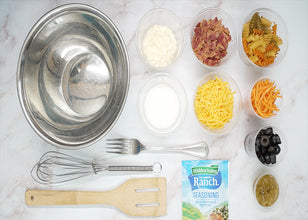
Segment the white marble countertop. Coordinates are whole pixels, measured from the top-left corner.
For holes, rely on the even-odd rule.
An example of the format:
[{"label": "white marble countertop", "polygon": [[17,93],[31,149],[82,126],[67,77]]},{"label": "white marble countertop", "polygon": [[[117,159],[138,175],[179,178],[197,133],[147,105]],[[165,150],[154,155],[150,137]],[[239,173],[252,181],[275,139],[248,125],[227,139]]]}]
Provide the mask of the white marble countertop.
[{"label": "white marble countertop", "polygon": [[[254,1],[210,1],[206,0],[178,1],[130,1],[86,0],[81,2],[96,7],[112,19],[122,34],[129,52],[131,67],[131,83],[126,106],[118,122],[108,135],[93,145],[77,152],[92,157],[100,157],[110,164],[126,163],[144,165],[159,161],[163,166],[163,170],[159,175],[167,178],[168,215],[156,218],[147,218],[165,220],[181,219],[181,160],[192,160],[197,158],[179,154],[159,154],[143,153],[136,156],[124,156],[118,157],[106,155],[104,149],[106,138],[118,136],[136,137],[148,143],[168,145],[175,144],[186,144],[205,140],[210,146],[209,159],[224,159],[230,161],[229,198],[231,219],[308,219],[308,145],[306,140],[308,132],[308,59],[307,46],[308,32],[306,22],[308,18],[308,1],[270,1],[266,0]],[[283,187],[280,205],[271,212],[264,212],[256,208],[253,198],[252,189],[253,181],[262,170],[245,152],[243,143],[247,133],[257,129],[265,123],[248,115],[242,110],[237,126],[226,136],[214,137],[207,135],[201,128],[194,117],[192,102],[193,93],[200,78],[209,71],[201,66],[194,58],[188,41],[192,20],[201,9],[214,6],[222,8],[232,16],[238,28],[245,15],[256,8],[265,7],[272,8],[283,17],[289,32],[289,48],[283,61],[264,75],[269,75],[285,90],[283,108],[276,118],[266,122],[266,124],[277,125],[288,137],[288,152],[282,163],[272,170],[281,180]],[[33,181],[29,173],[42,154],[55,148],[41,139],[29,126],[23,114],[17,97],[16,86],[16,71],[19,52],[26,36],[34,23],[45,13],[55,7],[71,1],[41,1],[37,0],[13,1],[1,0],[0,5],[0,189],[0,219],[133,219],[113,208],[105,206],[89,206],[43,207],[33,208],[25,206],[24,195],[26,189],[48,189]],[[140,120],[136,106],[139,88],[151,71],[143,63],[137,53],[135,43],[135,33],[138,22],[147,11],[157,7],[167,8],[177,14],[183,22],[186,40],[183,53],[177,62],[167,70],[180,80],[187,93],[189,106],[184,124],[176,133],[163,138],[152,135],[143,125]],[[69,183],[52,189],[82,190],[108,190],[133,177],[129,175],[116,176],[107,173],[91,178]],[[219,68],[230,74],[237,82],[243,95],[254,81],[262,75],[244,64],[236,52],[228,63]],[[148,174],[139,174],[134,177],[149,177],[154,175]]]}]

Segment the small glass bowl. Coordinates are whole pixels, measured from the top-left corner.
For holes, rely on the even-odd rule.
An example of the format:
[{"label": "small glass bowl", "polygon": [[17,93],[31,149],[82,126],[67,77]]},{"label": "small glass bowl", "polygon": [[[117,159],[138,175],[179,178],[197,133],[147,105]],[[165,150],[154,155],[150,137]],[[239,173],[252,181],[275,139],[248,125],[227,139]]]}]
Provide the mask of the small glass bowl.
[{"label": "small glass bowl", "polygon": [[[253,189],[254,199],[257,204],[257,205],[260,209],[261,210],[265,211],[269,211],[275,208],[279,204],[281,197],[282,192],[283,194],[282,186],[279,179],[272,173],[267,171],[267,172],[262,171],[264,172],[256,178],[253,184]],[[270,206],[266,207],[267,206],[262,206],[257,199],[256,195],[256,191],[257,185],[260,179],[264,176],[267,176],[265,175],[269,175],[273,177],[277,183],[278,185],[279,193],[277,198],[275,202]]]},{"label": "small glass bowl", "polygon": [[197,24],[203,20],[204,18],[205,20],[214,19],[216,16],[219,21],[221,19],[224,26],[229,29],[231,37],[231,41],[228,44],[227,54],[223,59],[222,57],[221,62],[214,66],[207,65],[198,59],[193,50],[191,45],[192,53],[193,51],[194,56],[199,63],[204,66],[208,68],[215,68],[220,66],[227,62],[235,50],[237,42],[237,36],[234,24],[232,18],[228,13],[221,9],[217,8],[206,8],[199,13],[194,20],[192,24],[192,27],[190,37],[190,44],[191,44],[194,36],[194,30]]},{"label": "small glass bowl", "polygon": [[[277,85],[277,83],[273,80],[267,77],[262,77],[258,79],[251,87],[248,94],[247,93],[245,103],[247,111],[249,115],[252,115],[262,120],[269,120],[277,116],[278,112],[282,110],[281,109],[283,101],[283,95],[281,90]],[[275,104],[279,110],[279,111],[275,111],[272,113],[276,114],[269,117],[266,118],[261,116],[258,114],[257,114],[252,105],[251,98],[251,94],[254,87],[257,82],[264,80],[266,80],[267,78],[270,82],[274,82],[276,86],[276,90],[277,88],[280,92],[281,98],[277,98],[275,102]]]},{"label": "small glass bowl", "polygon": [[[162,73],[156,73],[149,78],[141,89],[139,94],[138,101],[138,107],[140,116],[145,126],[152,132],[157,135],[161,136],[165,136],[169,135],[173,133],[181,126],[184,121],[187,110],[187,98],[184,87],[182,85],[175,77],[168,73],[160,72]],[[178,99],[178,103],[179,111],[176,118],[174,119],[173,123],[168,126],[169,127],[163,126],[159,127],[157,124],[157,120],[150,119],[147,115],[146,108],[145,106],[147,101],[147,97],[151,89],[159,87],[160,86],[166,86],[174,91]],[[159,105],[163,105],[163,100],[157,104]],[[152,121],[156,121],[155,123]]]},{"label": "small glass bowl", "polygon": [[[244,63],[262,72],[262,70],[270,68],[275,66],[281,62],[285,56],[288,48],[288,33],[287,28],[283,20],[280,15],[271,9],[265,8],[258,8],[247,15],[247,16],[239,29],[239,38],[240,40],[238,42],[239,54]],[[279,46],[280,50],[273,63],[267,66],[261,66],[257,65],[250,60],[246,54],[243,47],[242,41],[242,37],[243,25],[249,21],[256,12],[258,12],[260,16],[262,16],[269,20],[273,23],[277,24],[277,35],[282,39],[283,43]]]},{"label": "small glass bowl", "polygon": [[[169,66],[175,62],[181,54],[184,46],[184,36],[183,27],[182,23],[177,15],[170,11],[166,9],[160,8],[156,8],[158,9],[153,9],[147,12],[139,22],[136,34],[136,39],[137,49],[142,60],[150,67],[159,70],[161,70]],[[170,64],[166,66],[160,67],[154,66],[150,64],[147,60],[143,51],[143,41],[146,34],[149,29],[155,25],[161,25],[166,26],[171,29],[175,36],[177,43],[177,49],[176,54]]]},{"label": "small glass bowl", "polygon": [[[244,144],[245,150],[248,156],[252,157],[255,161],[263,167],[266,168],[271,168],[276,166],[281,163],[281,162],[286,154],[287,150],[287,141],[285,135],[277,128],[273,126],[265,126],[260,129],[254,131],[249,133],[245,138]],[[255,147],[257,136],[262,129],[266,129],[268,128],[270,127],[273,129],[273,133],[279,135],[281,142],[281,144],[279,144],[280,148],[281,149],[279,154],[277,155],[276,156],[276,163],[274,164],[268,164],[264,163],[264,165],[259,159],[256,152],[256,147]]]},{"label": "small glass bowl", "polygon": [[212,79],[215,79],[215,75],[216,76],[229,84],[231,91],[236,93],[232,96],[234,97],[233,112],[233,117],[230,121],[230,122],[226,123],[222,129],[212,129],[208,127],[204,124],[200,122],[196,114],[195,107],[195,96],[193,102],[193,106],[195,113],[196,118],[201,126],[203,127],[205,131],[212,135],[222,135],[226,134],[232,130],[233,128],[237,123],[239,119],[241,111],[241,94],[238,86],[231,76],[225,73],[219,72],[212,72],[207,74],[200,80],[200,81],[196,90],[195,94],[197,94],[197,91],[200,86]]}]

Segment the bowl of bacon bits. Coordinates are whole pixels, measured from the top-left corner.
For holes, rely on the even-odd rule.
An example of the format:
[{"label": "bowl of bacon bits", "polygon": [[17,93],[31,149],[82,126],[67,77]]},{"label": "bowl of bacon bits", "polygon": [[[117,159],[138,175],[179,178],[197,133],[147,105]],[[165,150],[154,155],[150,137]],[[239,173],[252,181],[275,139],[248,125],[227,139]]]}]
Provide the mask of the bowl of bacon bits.
[{"label": "bowl of bacon bits", "polygon": [[191,43],[192,49],[198,61],[203,65],[207,67],[216,67],[221,65],[226,62],[235,50],[236,42],[236,35],[232,19],[226,12],[221,9],[217,8],[207,8],[199,13],[199,14],[194,21],[191,33]]},{"label": "bowl of bacon bits", "polygon": [[274,11],[270,9],[264,8],[260,8],[253,11],[247,16],[242,25],[240,37],[241,39],[239,47],[241,57],[244,62],[248,64],[258,68],[271,67],[279,63],[284,57],[286,53],[288,46],[288,35],[286,26],[281,17]]}]

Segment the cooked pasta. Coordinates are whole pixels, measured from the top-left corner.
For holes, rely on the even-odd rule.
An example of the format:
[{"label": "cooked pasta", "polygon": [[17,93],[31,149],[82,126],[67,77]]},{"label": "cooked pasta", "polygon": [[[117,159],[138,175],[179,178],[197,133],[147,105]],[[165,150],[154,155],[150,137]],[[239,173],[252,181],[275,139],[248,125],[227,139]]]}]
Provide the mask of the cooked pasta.
[{"label": "cooked pasta", "polygon": [[263,36],[264,40],[266,43],[266,45],[269,45],[271,42],[273,38],[273,34],[264,34]]},{"label": "cooked pasta", "polygon": [[264,40],[265,39],[261,39],[256,41],[255,41],[250,44],[249,46],[251,49],[255,49],[259,47],[265,47],[266,43]]},{"label": "cooked pasta", "polygon": [[250,60],[255,63],[259,60],[258,56],[254,55],[254,56],[249,57]]},{"label": "cooked pasta", "polygon": [[261,23],[265,26],[270,27],[272,24],[272,22],[265,18],[266,17],[261,16]]},{"label": "cooked pasta", "polygon": [[244,24],[243,27],[242,37],[245,38],[247,38],[249,35],[249,22],[248,22]]},{"label": "cooked pasta", "polygon": [[253,29],[257,27],[257,20],[261,18],[259,17],[258,13],[255,13],[252,17],[250,21],[249,22],[249,33],[251,34],[253,33]]},{"label": "cooked pasta", "polygon": [[258,47],[258,49],[257,50],[263,53],[265,52],[265,47]]},{"label": "cooked pasta", "polygon": [[257,49],[256,48],[253,52],[255,55],[256,56],[261,60],[265,60],[266,58],[266,57],[265,53],[264,53]]},{"label": "cooked pasta", "polygon": [[282,44],[282,40],[279,36],[275,35],[273,35],[272,39],[275,41],[278,46],[280,46]]},{"label": "cooked pasta", "polygon": [[277,33],[277,24],[274,24],[272,28],[272,32],[275,36]]},{"label": "cooked pasta", "polygon": [[249,50],[248,45],[247,39],[243,39],[242,42],[245,53],[247,54],[251,53],[249,52],[250,48]]},{"label": "cooked pasta", "polygon": [[264,54],[268,57],[275,57],[276,56],[276,52],[272,50],[273,51],[270,51]]},{"label": "cooked pasta", "polygon": [[253,32],[253,34],[258,35],[264,35],[264,31],[263,30],[255,29],[254,27]]},{"label": "cooked pasta", "polygon": [[248,42],[252,42],[257,41],[261,39],[261,36],[253,34],[250,34],[247,38],[247,40]]},{"label": "cooked pasta", "polygon": [[270,43],[267,47],[266,45],[265,52],[269,52],[270,51],[275,50],[275,48],[276,48],[274,43]]},{"label": "cooked pasta", "polygon": [[277,34],[277,25],[264,17],[260,17],[257,11],[248,22],[243,25],[242,40],[243,48],[248,57],[251,61],[257,65],[261,66],[265,66],[269,65],[273,63],[280,49],[279,47],[283,42],[281,38]]}]

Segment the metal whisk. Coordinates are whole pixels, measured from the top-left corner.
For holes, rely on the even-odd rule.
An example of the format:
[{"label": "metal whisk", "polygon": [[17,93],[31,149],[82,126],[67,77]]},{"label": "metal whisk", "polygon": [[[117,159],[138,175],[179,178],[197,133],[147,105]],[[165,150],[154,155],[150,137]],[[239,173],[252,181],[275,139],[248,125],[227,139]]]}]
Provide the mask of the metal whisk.
[{"label": "metal whisk", "polygon": [[81,178],[89,175],[96,174],[102,171],[152,171],[157,173],[161,171],[162,167],[160,163],[155,163],[151,166],[104,166],[100,164],[93,161],[91,162],[62,153],[54,151],[49,151],[43,155],[33,168],[32,167],[31,174],[32,178],[37,182],[41,184],[46,184],[50,185],[62,183]]}]

